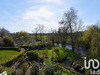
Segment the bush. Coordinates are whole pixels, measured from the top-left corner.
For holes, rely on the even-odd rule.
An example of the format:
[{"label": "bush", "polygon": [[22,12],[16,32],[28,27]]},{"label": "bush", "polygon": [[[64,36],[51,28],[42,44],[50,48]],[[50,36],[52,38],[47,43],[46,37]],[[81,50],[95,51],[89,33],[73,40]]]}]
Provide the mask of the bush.
[{"label": "bush", "polygon": [[11,67],[16,61],[18,61],[19,58],[23,56],[24,51],[21,52],[21,53],[14,58],[3,64],[2,65],[7,67]]},{"label": "bush", "polygon": [[25,75],[26,69],[27,71],[27,66],[29,66],[25,63],[24,62],[21,66],[22,72],[23,70],[23,75]]},{"label": "bush", "polygon": [[55,65],[50,63],[51,64],[47,64],[45,68],[45,75],[54,75],[55,69]]},{"label": "bush", "polygon": [[59,58],[59,49],[55,48],[54,51],[58,56]]},{"label": "bush", "polygon": [[13,37],[5,36],[4,35],[3,40],[4,42],[6,47],[13,47],[14,45],[14,40],[11,38]]},{"label": "bush", "polygon": [[32,63],[33,60],[35,60],[37,63],[38,59],[38,54],[32,51],[28,52],[27,51],[27,55]]},{"label": "bush", "polygon": [[31,75],[37,75],[37,74],[39,71],[39,64],[35,62],[32,67],[31,71]]},{"label": "bush", "polygon": [[49,48],[54,45],[52,43],[51,41],[48,41],[47,44],[48,48]]},{"label": "bush", "polygon": [[19,60],[20,64],[24,63],[25,62],[25,58],[21,57]]},{"label": "bush", "polygon": [[60,70],[62,71],[62,67],[58,65],[61,65],[59,64],[54,64],[50,63],[46,65],[45,70],[45,75],[54,75],[54,73]]},{"label": "bush", "polygon": [[44,59],[39,57],[39,62],[42,63],[44,62]]}]

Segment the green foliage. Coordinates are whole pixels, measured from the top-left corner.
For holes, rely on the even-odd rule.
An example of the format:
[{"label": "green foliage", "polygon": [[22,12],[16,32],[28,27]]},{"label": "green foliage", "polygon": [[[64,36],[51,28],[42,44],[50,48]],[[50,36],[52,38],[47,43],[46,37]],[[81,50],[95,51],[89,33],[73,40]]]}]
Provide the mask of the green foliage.
[{"label": "green foliage", "polygon": [[21,57],[19,60],[20,64],[24,63],[25,62],[25,58]]},{"label": "green foliage", "polygon": [[[85,38],[86,44],[88,48],[92,48],[97,47],[97,31],[98,27],[97,29],[96,25],[94,25],[90,27],[84,32],[84,36]],[[99,35],[99,34],[98,33],[98,35]]]},{"label": "green foliage", "polygon": [[22,31],[18,33],[18,38],[21,39],[21,38],[25,39],[29,38],[29,34],[27,32],[23,31]]},{"label": "green foliage", "polygon": [[59,58],[59,49],[55,48],[54,51],[58,56]]},{"label": "green foliage", "polygon": [[88,57],[92,56],[91,57],[95,56],[95,57],[99,54],[100,56],[100,49],[99,51],[100,46],[99,48],[100,43],[100,39],[99,41],[100,35],[100,28],[95,25],[91,26],[84,32],[84,34],[85,40],[88,51],[89,49],[87,56],[90,52],[92,54]]},{"label": "green foliage", "polygon": [[47,41],[47,47],[50,48],[53,46],[52,42],[51,41]]},{"label": "green foliage", "polygon": [[[40,37],[41,36],[37,35],[37,40],[45,40],[49,38],[48,37],[47,35],[42,35],[40,39]],[[29,36],[31,37],[35,39],[36,39],[36,38],[35,34],[34,36]],[[42,38],[43,39],[41,39],[41,38]]]},{"label": "green foliage", "polygon": [[[46,64],[51,63],[51,59],[53,56],[53,60],[57,62],[63,60],[64,57],[65,59],[66,55],[68,59],[72,61],[74,59],[79,59],[79,54],[75,53],[77,52],[72,52],[72,51],[61,47],[55,46],[56,47],[52,47],[49,49],[50,48],[45,48],[42,50],[34,50],[34,52],[38,53],[39,57],[43,57],[45,55],[44,52],[45,52],[48,57],[49,58],[44,58],[45,65]],[[54,51],[54,49],[59,49],[59,55],[58,57],[58,53],[57,55]],[[46,52],[47,51],[49,52]]]},{"label": "green foliage", "polygon": [[9,47],[13,47],[14,45],[14,40],[11,38],[13,37],[5,36],[4,35],[3,40],[5,44],[5,46]]},{"label": "green foliage", "polygon": [[85,48],[86,47],[86,43],[85,36],[81,36],[83,37],[79,37],[78,40],[79,46]]},{"label": "green foliage", "polygon": [[31,75],[37,75],[37,74],[39,71],[39,64],[35,62],[36,63],[33,63],[31,70]]},{"label": "green foliage", "polygon": [[64,66],[58,63],[55,64],[49,63],[50,64],[46,64],[45,69],[45,75],[76,75],[74,72],[74,74],[71,72],[67,70],[66,70]]},{"label": "green foliage", "polygon": [[54,75],[54,72],[58,71],[56,69],[56,65],[51,63],[49,64],[47,64],[45,68],[45,75]]},{"label": "green foliage", "polygon": [[44,60],[46,64],[49,63],[51,63],[51,58],[54,57],[55,59],[58,58],[58,56],[54,51],[55,48],[59,49],[59,56],[59,60],[64,59],[62,58],[66,57],[67,53],[68,52],[64,51],[62,47],[51,47],[51,49],[49,48],[44,48],[44,50],[34,50],[34,52],[38,53],[39,57],[44,57],[42,56],[47,55],[49,57],[44,59]]},{"label": "green foliage", "polygon": [[38,61],[38,53],[32,52],[34,51],[29,51],[28,53],[27,51],[27,55],[32,63],[33,60]]}]

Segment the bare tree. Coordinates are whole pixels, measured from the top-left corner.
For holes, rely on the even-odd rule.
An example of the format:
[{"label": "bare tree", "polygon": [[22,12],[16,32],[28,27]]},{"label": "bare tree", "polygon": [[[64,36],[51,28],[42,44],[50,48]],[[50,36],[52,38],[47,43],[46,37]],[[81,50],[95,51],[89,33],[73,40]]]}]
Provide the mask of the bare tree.
[{"label": "bare tree", "polygon": [[44,25],[40,25],[39,23],[38,27],[40,36],[41,41],[42,40],[42,36],[44,31]]},{"label": "bare tree", "polygon": [[41,41],[42,40],[42,36],[44,31],[44,25],[42,25],[38,24],[38,25],[34,30],[33,32],[35,33],[35,38],[37,42],[38,38],[38,33],[40,36]]},{"label": "bare tree", "polygon": [[63,18],[59,23],[64,26],[67,30],[67,32],[69,35],[71,39],[70,42],[71,40],[72,50],[73,52],[74,50],[74,42],[75,44],[74,40],[75,36],[74,38],[74,34],[77,30],[78,32],[81,26],[81,24],[78,24],[78,20],[77,11],[73,8],[71,6],[70,10],[64,13],[64,17]]},{"label": "bare tree", "polygon": [[34,30],[35,34],[35,38],[36,42],[38,39],[37,38],[39,29],[38,28],[37,26]]}]

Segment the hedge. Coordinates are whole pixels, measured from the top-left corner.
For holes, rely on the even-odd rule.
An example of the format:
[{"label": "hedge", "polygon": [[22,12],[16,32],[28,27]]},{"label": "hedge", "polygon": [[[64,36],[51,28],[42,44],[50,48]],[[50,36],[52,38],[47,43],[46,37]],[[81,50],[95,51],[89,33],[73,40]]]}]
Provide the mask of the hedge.
[{"label": "hedge", "polygon": [[16,47],[0,47],[0,50],[16,50],[16,51],[20,48]]},{"label": "hedge", "polygon": [[10,60],[3,64],[2,65],[7,67],[11,67],[19,58],[23,56],[24,52],[24,49],[21,53],[14,58]]}]

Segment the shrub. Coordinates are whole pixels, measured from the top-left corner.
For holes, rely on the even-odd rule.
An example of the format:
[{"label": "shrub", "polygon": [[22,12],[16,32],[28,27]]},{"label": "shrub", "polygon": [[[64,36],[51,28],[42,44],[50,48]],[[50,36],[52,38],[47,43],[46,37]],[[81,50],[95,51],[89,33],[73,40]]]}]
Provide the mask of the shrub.
[{"label": "shrub", "polygon": [[48,41],[47,44],[48,48],[49,48],[54,45],[52,43],[51,41]]},{"label": "shrub", "polygon": [[[58,64],[59,63],[55,64],[50,63],[46,65],[45,70],[45,75],[62,75],[62,71],[63,71],[62,65]],[[58,74],[59,73],[61,74]]]},{"label": "shrub", "polygon": [[17,61],[18,61],[19,58],[23,56],[24,51],[21,51],[21,53],[19,55],[15,56],[16,57],[3,64],[4,65],[8,66],[6,67],[10,67]]},{"label": "shrub", "polygon": [[35,62],[32,67],[31,71],[31,75],[37,75],[37,74],[39,71],[39,64]]},{"label": "shrub", "polygon": [[25,58],[21,57],[19,60],[20,64],[24,63],[25,62]]},{"label": "shrub", "polygon": [[39,62],[42,63],[44,62],[44,59],[39,57]]},{"label": "shrub", "polygon": [[33,60],[35,60],[37,63],[38,59],[38,54],[32,51],[28,52],[27,51],[27,55],[32,63]]},{"label": "shrub", "polygon": [[54,51],[58,56],[59,58],[59,49],[55,48]]},{"label": "shrub", "polygon": [[50,63],[46,65],[45,70],[45,75],[54,75],[54,72],[57,72],[57,66],[54,64]]},{"label": "shrub", "polygon": [[11,38],[13,37],[5,36],[4,35],[3,40],[5,44],[5,46],[9,47],[13,47],[14,45],[14,40]]},{"label": "shrub", "polygon": [[54,72],[54,75],[62,75],[62,74],[61,70],[56,71],[58,72]]},{"label": "shrub", "polygon": [[22,72],[23,70],[23,75],[25,75],[26,69],[27,71],[27,66],[29,66],[25,63],[24,62],[21,66]]}]

